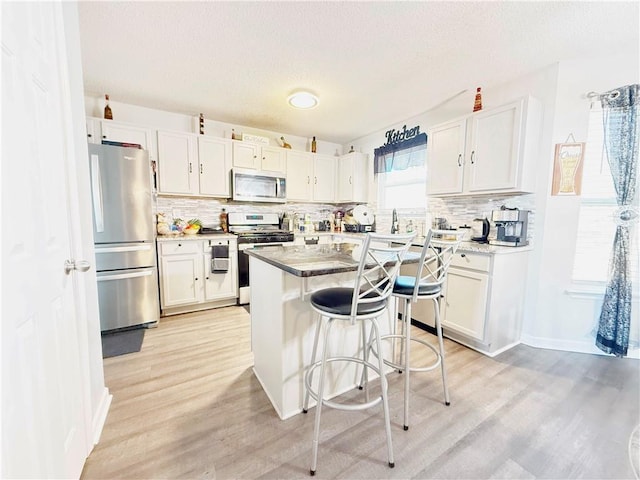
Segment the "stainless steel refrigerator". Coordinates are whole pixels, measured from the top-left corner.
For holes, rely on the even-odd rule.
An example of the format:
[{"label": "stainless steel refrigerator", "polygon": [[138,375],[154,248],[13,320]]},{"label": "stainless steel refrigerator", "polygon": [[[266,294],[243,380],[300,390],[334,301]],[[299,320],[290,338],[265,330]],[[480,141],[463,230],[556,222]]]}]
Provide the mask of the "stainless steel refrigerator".
[{"label": "stainless steel refrigerator", "polygon": [[149,158],[145,150],[117,146],[89,144],[89,155],[98,293],[101,330],[105,331],[144,325],[149,326],[157,323],[159,319],[159,295],[155,243],[155,232],[152,208],[151,173]]}]

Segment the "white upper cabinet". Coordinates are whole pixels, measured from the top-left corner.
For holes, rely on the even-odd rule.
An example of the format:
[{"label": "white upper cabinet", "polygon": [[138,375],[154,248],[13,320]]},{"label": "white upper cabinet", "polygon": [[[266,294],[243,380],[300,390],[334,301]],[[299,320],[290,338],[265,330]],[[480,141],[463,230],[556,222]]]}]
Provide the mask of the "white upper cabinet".
[{"label": "white upper cabinet", "polygon": [[126,143],[130,143],[139,145],[148,152],[150,160],[154,160],[157,158],[155,140],[154,142],[155,133],[154,129],[136,125],[95,118],[87,118],[87,133],[89,142],[99,144],[103,140]]},{"label": "white upper cabinet", "polygon": [[314,174],[313,197],[313,201],[327,203],[331,203],[335,201],[336,191],[336,179],[337,157],[329,155],[311,154],[314,161]]},{"label": "white upper cabinet", "polygon": [[287,200],[292,201],[320,202],[331,203],[335,201],[336,189],[336,179],[337,157],[297,151],[288,150],[286,158],[287,192]]},{"label": "white upper cabinet", "polygon": [[158,131],[158,151],[159,193],[163,194],[208,196],[227,198],[231,196],[230,185],[230,175],[232,164],[232,155],[231,140],[221,138],[201,136],[183,132]]},{"label": "white upper cabinet", "polygon": [[357,152],[344,155],[339,158],[337,172],[337,177],[336,181],[337,185],[336,202],[367,202],[368,188],[369,184],[367,159],[368,155]]},{"label": "white upper cabinet", "polygon": [[286,150],[280,147],[263,146],[249,142],[239,141],[233,141],[233,166],[243,168],[282,172],[286,172]]},{"label": "white upper cabinet", "polygon": [[461,119],[443,124],[430,129],[428,135],[427,172],[427,191],[429,195],[463,193],[463,172],[466,129],[466,119]]},{"label": "white upper cabinet", "polygon": [[220,138],[203,136],[198,136],[199,183],[199,195],[231,198],[231,191],[230,187],[231,179],[232,157],[232,140]]},{"label": "white upper cabinet", "polygon": [[197,139],[197,135],[181,132],[158,131],[158,157],[159,193],[180,194],[199,194],[199,175]]},{"label": "white upper cabinet", "polygon": [[429,195],[450,195],[534,192],[535,186],[537,152],[542,114],[540,103],[531,97],[525,97],[501,107],[477,112],[467,117],[433,127],[429,131],[427,162],[427,186]]},{"label": "white upper cabinet", "polygon": [[261,149],[261,169],[263,170],[281,172],[286,172],[286,149],[279,147],[263,146]]},{"label": "white upper cabinet", "polygon": [[286,154],[286,169],[287,201],[312,201],[313,197],[313,159],[312,154],[290,150]]}]

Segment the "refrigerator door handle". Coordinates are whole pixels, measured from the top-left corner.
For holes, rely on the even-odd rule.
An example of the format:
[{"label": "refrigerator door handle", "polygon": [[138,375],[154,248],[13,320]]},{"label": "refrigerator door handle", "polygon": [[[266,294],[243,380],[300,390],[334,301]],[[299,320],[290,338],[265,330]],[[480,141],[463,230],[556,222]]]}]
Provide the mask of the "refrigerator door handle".
[{"label": "refrigerator door handle", "polygon": [[122,273],[102,275],[98,276],[97,279],[98,282],[105,281],[117,280],[147,276],[151,276],[153,273],[153,269],[149,269],[145,270],[129,273]]},{"label": "refrigerator door handle", "polygon": [[99,157],[97,154],[91,154],[91,168],[92,200],[94,212],[94,216],[96,227],[96,232],[104,232],[104,226],[103,203],[101,184]]},{"label": "refrigerator door handle", "polygon": [[117,253],[122,252],[145,251],[149,251],[153,248],[151,244],[145,244],[141,245],[124,246],[112,247],[105,247],[95,246],[95,254],[104,253]]}]

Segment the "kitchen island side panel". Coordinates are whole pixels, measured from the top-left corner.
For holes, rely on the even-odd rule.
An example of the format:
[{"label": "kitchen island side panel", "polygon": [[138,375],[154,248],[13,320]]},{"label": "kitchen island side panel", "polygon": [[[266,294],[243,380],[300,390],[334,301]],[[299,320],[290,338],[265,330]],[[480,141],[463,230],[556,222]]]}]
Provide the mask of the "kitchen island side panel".
[{"label": "kitchen island side panel", "polygon": [[[310,308],[309,297],[312,291],[335,286],[353,286],[354,273],[350,272],[302,278],[283,271],[254,257],[250,257],[251,286],[260,286],[251,289],[251,306],[252,348],[254,355],[254,371],[280,417],[285,419],[301,412],[304,400],[304,377],[306,369],[310,363],[318,315]],[[329,355],[353,355],[362,352],[362,342],[359,322],[352,326],[346,321],[335,321],[330,336]],[[360,378],[360,371],[355,363],[331,363],[327,368],[325,398],[330,398],[355,388]],[[389,333],[392,314],[383,314],[379,320],[381,333]],[[318,360],[323,346],[323,335],[318,346]],[[313,384],[316,389],[319,375],[315,374]],[[311,398],[310,408],[316,404]],[[375,378],[375,374],[370,372],[370,379]]]}]

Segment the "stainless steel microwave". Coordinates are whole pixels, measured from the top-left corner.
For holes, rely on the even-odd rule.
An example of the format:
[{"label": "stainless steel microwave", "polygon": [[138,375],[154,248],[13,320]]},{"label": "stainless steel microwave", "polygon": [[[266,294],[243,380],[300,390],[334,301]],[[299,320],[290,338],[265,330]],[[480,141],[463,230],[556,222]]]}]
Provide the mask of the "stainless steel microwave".
[{"label": "stainless steel microwave", "polygon": [[286,178],[283,173],[239,168],[234,168],[232,171],[232,190],[233,200],[238,201],[267,202],[282,203],[286,203]]}]

